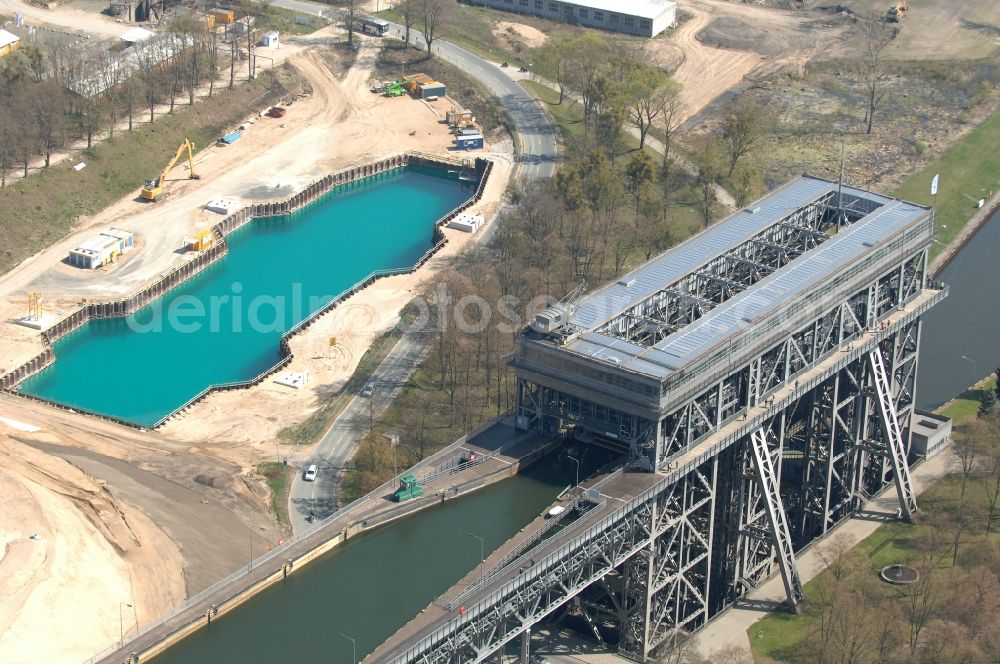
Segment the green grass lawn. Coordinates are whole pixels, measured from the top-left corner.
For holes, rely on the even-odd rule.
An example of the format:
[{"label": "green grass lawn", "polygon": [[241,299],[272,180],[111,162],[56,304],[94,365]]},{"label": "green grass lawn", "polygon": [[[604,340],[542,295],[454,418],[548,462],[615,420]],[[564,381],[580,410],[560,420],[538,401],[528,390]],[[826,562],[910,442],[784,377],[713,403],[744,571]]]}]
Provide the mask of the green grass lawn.
[{"label": "green grass lawn", "polygon": [[257,465],[257,473],[265,478],[271,493],[271,510],[278,522],[284,526],[290,523],[287,508],[287,493],[289,489],[291,476],[294,469],[285,464],[276,462],[267,462]]},{"label": "green grass lawn", "polygon": [[[266,30],[278,30],[281,35],[301,35],[310,34],[330,23],[327,19],[271,5],[267,8],[267,15],[259,19],[259,26]],[[296,22],[297,17],[308,19],[308,23]]]},{"label": "green grass lawn", "polygon": [[541,102],[543,106],[557,126],[563,139],[580,138],[584,136],[583,109],[579,103],[568,98],[564,99],[562,104],[558,104],[558,92],[549,87],[535,81],[525,79],[520,84],[533,96]]},{"label": "green grass lawn", "polygon": [[980,398],[985,390],[994,390],[996,386],[996,376],[983,380],[961,394],[939,410],[940,414],[950,417],[955,425],[974,419],[977,414],[980,403]]},{"label": "green grass lawn", "polygon": [[973,203],[981,198],[988,198],[991,191],[995,193],[1000,189],[1000,133],[1000,112],[994,112],[985,122],[949,148],[945,153],[918,172],[908,177],[894,193],[897,197],[926,205],[936,204],[930,193],[930,183],[935,174],[940,174],[940,182],[936,205],[939,244],[932,245],[931,256],[935,256],[956,237],[976,211]]}]

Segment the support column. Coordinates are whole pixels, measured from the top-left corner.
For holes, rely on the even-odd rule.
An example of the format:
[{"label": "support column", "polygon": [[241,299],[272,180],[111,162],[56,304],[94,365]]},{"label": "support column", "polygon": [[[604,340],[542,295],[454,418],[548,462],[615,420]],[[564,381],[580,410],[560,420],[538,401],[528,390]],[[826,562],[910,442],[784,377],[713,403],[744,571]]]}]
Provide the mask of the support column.
[{"label": "support column", "polygon": [[801,580],[798,573],[785,513],[780,496],[778,482],[763,428],[759,428],[751,434],[751,445],[755,474],[764,500],[771,537],[778,556],[778,561],[789,605],[794,612],[799,613],[806,604]]},{"label": "support column", "polygon": [[917,507],[908,468],[905,450],[903,446],[902,436],[892,395],[890,379],[886,371],[880,348],[876,346],[868,355],[869,362],[879,409],[879,416],[885,441],[885,451],[892,464],[895,484],[900,505],[900,517],[911,523]]},{"label": "support column", "polygon": [[527,628],[522,634],[519,660],[520,664],[528,664],[530,657],[530,628]]}]

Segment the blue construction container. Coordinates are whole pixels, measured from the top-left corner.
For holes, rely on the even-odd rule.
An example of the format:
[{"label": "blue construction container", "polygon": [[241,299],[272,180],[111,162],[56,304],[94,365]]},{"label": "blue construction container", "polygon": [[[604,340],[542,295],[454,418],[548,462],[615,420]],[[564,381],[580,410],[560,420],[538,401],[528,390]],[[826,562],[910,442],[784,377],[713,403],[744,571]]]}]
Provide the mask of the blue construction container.
[{"label": "blue construction container", "polygon": [[226,144],[232,144],[242,136],[242,132],[238,130],[227,134],[221,137],[219,141]]},{"label": "blue construction container", "polygon": [[480,134],[469,134],[456,137],[456,147],[461,150],[465,150],[480,149],[484,148],[484,137]]}]

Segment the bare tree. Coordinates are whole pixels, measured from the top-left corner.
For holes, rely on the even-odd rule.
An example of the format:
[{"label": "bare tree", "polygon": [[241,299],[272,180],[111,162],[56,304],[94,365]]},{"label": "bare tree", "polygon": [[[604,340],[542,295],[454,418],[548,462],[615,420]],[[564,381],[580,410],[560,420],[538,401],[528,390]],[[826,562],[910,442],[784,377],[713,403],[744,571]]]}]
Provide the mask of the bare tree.
[{"label": "bare tree", "polygon": [[644,147],[647,134],[653,123],[666,114],[667,110],[672,106],[680,90],[680,84],[668,79],[656,69],[645,66],[635,67],[628,85],[631,102],[629,109],[629,118],[640,134],[640,150]]},{"label": "bare tree", "polygon": [[219,40],[217,31],[211,29],[207,34],[206,46],[209,84],[208,96],[213,97],[215,82],[219,73]]},{"label": "bare tree", "polygon": [[420,25],[426,45],[427,53],[432,55],[432,45],[434,41],[439,35],[440,23],[445,13],[448,2],[448,0],[419,0],[420,11],[419,15],[420,21]]},{"label": "bare tree", "polygon": [[698,202],[698,207],[705,229],[713,221],[717,200],[717,182],[722,173],[722,160],[718,143],[706,138],[699,142],[692,157],[696,170],[696,182],[699,195]]},{"label": "bare tree", "polygon": [[4,188],[6,184],[6,178],[7,172],[11,165],[11,160],[14,150],[14,127],[7,113],[3,113],[0,117],[0,188]]},{"label": "bare tree", "polygon": [[95,65],[97,69],[96,80],[99,86],[103,91],[108,101],[109,127],[109,137],[113,137],[118,118],[118,114],[122,93],[122,77],[131,77],[131,72],[126,71],[126,66],[121,60],[118,54],[106,49],[100,49],[98,58]]},{"label": "bare tree", "polygon": [[992,523],[997,516],[998,506],[1000,506],[1000,441],[994,439],[986,457],[984,472],[985,477],[984,488],[988,510],[986,528],[986,534],[992,533]]},{"label": "bare tree", "polygon": [[63,102],[65,94],[61,86],[54,80],[49,80],[32,86],[29,98],[37,135],[44,157],[44,165],[47,169],[50,164],[51,153],[59,143],[64,126],[64,111]]},{"label": "bare tree", "polygon": [[921,633],[931,619],[940,599],[940,589],[935,568],[928,566],[923,566],[919,571],[919,579],[915,582],[901,588],[902,606],[908,627],[908,641],[911,654],[917,650]]},{"label": "bare tree", "polygon": [[[14,132],[14,153],[22,167],[22,177],[28,177],[30,160],[34,152],[34,148],[37,142],[35,123],[31,122],[22,122],[18,131]],[[30,118],[31,109],[25,102],[14,104],[15,117],[22,118]]]},{"label": "bare tree", "polygon": [[686,664],[692,661],[696,654],[696,647],[690,634],[680,629],[674,629],[655,650],[652,654],[653,661],[657,664]]},{"label": "bare tree", "polygon": [[160,39],[155,37],[134,48],[133,58],[142,81],[142,92],[144,101],[149,111],[149,121],[153,123],[155,116],[155,108],[161,85],[161,74]]},{"label": "bare tree", "polygon": [[748,100],[740,103],[729,113],[725,119],[723,138],[728,165],[727,176],[732,176],[739,159],[749,153],[761,137],[764,124],[764,116],[759,106]]},{"label": "bare tree", "polygon": [[409,44],[411,30],[417,19],[417,13],[416,0],[404,0],[400,3],[397,3],[397,10],[401,12],[405,31],[404,38],[404,43]]},{"label": "bare tree", "polygon": [[347,0],[344,6],[342,14],[344,18],[346,30],[347,30],[348,38],[347,42],[350,47],[354,47],[354,41],[355,23],[357,16],[357,11],[356,0]]},{"label": "bare tree", "polygon": [[236,62],[241,53],[239,50],[239,40],[232,34],[229,41],[230,63],[229,84],[228,86],[230,90],[234,87]]},{"label": "bare tree", "polygon": [[861,26],[865,40],[864,58],[861,63],[860,77],[866,96],[867,103],[865,116],[866,134],[871,134],[874,123],[875,114],[885,95],[885,85],[891,76],[886,70],[884,50],[891,42],[895,35],[895,30],[882,21],[880,15],[872,14],[862,19]]}]

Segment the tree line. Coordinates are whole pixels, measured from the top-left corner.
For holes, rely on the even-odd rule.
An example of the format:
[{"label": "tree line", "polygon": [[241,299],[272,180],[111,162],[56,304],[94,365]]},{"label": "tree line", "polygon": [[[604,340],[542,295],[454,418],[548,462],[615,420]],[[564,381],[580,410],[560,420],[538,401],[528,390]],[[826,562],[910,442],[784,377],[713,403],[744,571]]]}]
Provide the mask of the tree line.
[{"label": "tree line", "polygon": [[228,39],[214,30],[206,29],[203,18],[185,10],[171,20],[166,30],[128,49],[100,44],[87,47],[44,47],[32,42],[0,60],[0,187],[5,186],[7,173],[16,167],[26,177],[32,160],[41,156],[44,168],[50,165],[52,153],[83,137],[89,149],[96,137],[105,133],[112,138],[121,123],[127,121],[127,131],[144,119],[153,122],[157,105],[166,104],[171,114],[180,98],[193,105],[198,87],[208,82],[207,94],[211,97],[222,84],[231,89],[244,74],[252,78],[256,35],[249,19],[268,9],[264,5],[244,4],[239,21],[246,27]]}]

